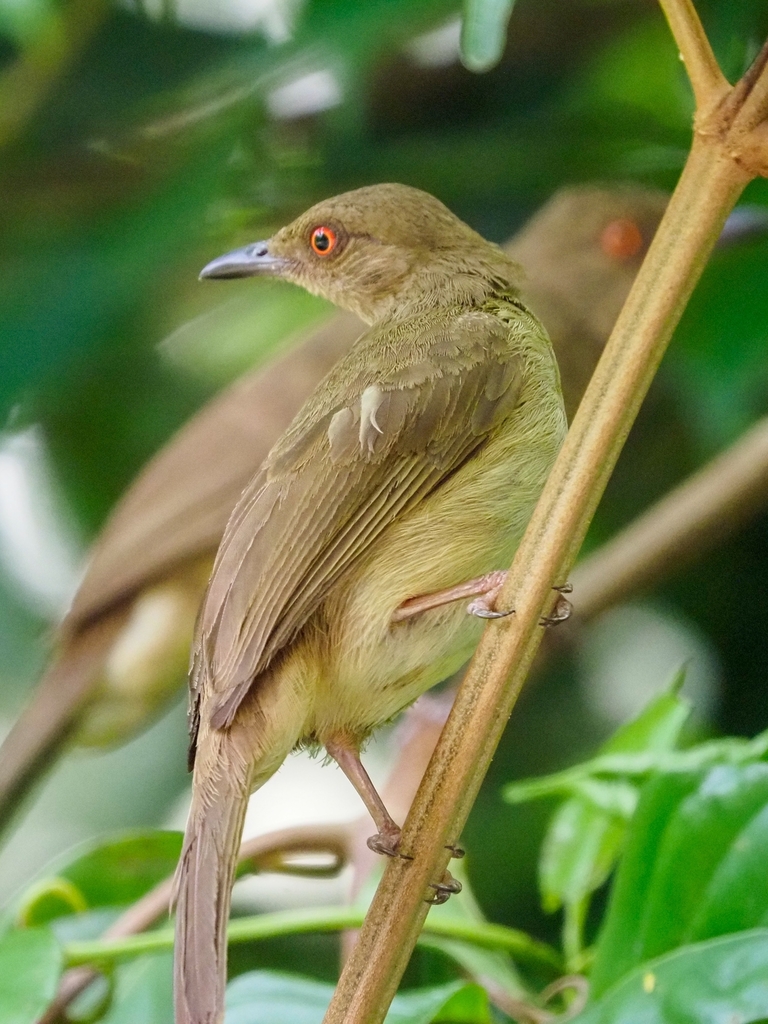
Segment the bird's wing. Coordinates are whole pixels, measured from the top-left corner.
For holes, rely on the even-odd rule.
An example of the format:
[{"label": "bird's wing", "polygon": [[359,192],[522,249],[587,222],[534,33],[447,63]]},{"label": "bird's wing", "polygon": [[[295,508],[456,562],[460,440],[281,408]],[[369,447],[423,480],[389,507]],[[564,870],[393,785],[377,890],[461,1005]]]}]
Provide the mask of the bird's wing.
[{"label": "bird's wing", "polygon": [[440,319],[399,325],[394,337],[369,332],[328,378],[272,452],[262,470],[245,491],[228,524],[198,622],[191,677],[193,707],[203,692],[213,728],[228,726],[256,677],[295,635],[344,572],[354,565],[386,526],[406,512],[456,470],[514,410],[522,383],[522,360],[513,335],[539,326],[521,306],[511,323],[475,309]]},{"label": "bird's wing", "polygon": [[213,558],[232,509],[277,438],[289,425],[296,411],[309,396],[318,380],[347,352],[364,327],[353,314],[339,314],[277,360],[246,375],[203,408],[151,460],[118,503],[93,548],[85,576],[79,588],[67,620],[67,629],[78,629],[173,570],[186,560],[209,554]]}]

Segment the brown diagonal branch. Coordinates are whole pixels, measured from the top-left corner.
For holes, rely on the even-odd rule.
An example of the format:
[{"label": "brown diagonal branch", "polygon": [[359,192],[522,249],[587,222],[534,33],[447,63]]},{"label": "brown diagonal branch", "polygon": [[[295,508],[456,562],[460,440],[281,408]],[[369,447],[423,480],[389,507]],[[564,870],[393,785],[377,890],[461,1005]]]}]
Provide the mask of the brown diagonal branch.
[{"label": "brown diagonal branch", "polygon": [[705,111],[728,91],[728,83],[719,66],[709,41],[700,21],[692,0],[658,0],[664,11],[688,75],[698,111]]},{"label": "brown diagonal branch", "polygon": [[685,66],[693,91],[698,110],[702,111],[709,107],[727,92],[728,84],[717,62],[692,0],[659,0]]}]

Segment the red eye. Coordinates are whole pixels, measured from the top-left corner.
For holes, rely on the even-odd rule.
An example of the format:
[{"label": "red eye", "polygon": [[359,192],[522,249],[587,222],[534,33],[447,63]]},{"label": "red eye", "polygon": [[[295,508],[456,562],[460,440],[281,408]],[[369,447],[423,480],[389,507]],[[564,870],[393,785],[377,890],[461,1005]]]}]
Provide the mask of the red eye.
[{"label": "red eye", "polygon": [[312,231],[310,244],[314,252],[320,256],[327,256],[334,250],[337,244],[337,238],[336,234],[330,227],[324,226],[318,226]]},{"label": "red eye", "polygon": [[642,234],[636,222],[630,219],[618,219],[608,223],[600,235],[600,244],[605,254],[614,259],[622,261],[630,259],[641,251],[644,243]]}]

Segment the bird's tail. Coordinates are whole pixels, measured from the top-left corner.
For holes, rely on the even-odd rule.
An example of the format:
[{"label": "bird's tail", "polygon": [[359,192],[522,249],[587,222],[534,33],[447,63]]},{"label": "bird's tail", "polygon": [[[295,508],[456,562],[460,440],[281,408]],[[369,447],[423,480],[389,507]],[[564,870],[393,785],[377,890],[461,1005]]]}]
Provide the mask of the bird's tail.
[{"label": "bird's tail", "polygon": [[227,940],[226,936],[232,886],[252,777],[250,766],[232,750],[229,731],[215,731],[198,747],[192,802],[181,855],[175,878],[176,928],[174,963],[175,1024],[222,1024],[224,1013],[224,995],[226,983]]},{"label": "bird's tail", "polygon": [[35,690],[30,701],[0,746],[0,833],[6,828],[15,811],[39,777],[54,764],[60,749],[77,727],[83,712],[97,688],[106,658],[122,622],[121,615],[115,614],[104,618],[81,635],[70,638]]}]

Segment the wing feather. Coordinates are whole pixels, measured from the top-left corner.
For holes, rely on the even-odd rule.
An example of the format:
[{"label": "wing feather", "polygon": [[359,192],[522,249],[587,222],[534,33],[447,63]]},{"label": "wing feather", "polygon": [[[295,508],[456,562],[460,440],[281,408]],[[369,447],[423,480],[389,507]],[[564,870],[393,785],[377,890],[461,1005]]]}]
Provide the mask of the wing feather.
[{"label": "wing feather", "polygon": [[522,385],[522,360],[508,324],[490,313],[458,311],[440,321],[418,321],[398,328],[396,346],[373,330],[365,335],[306,406],[242,496],[227,527],[199,619],[191,675],[193,706],[204,693],[212,727],[226,728],[258,676],[303,626],[344,573],[356,564],[383,530],[454,473],[514,410]]}]

